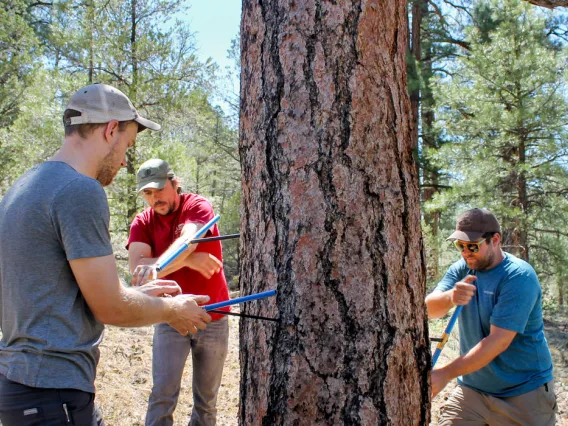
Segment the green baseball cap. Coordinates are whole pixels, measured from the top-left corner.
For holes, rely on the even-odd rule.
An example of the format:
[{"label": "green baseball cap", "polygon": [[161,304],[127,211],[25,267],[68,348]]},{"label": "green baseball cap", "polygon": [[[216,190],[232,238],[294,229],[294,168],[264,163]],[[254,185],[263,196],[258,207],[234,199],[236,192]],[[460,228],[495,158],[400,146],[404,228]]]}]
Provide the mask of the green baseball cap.
[{"label": "green baseball cap", "polygon": [[137,184],[137,193],[147,188],[162,189],[165,185],[168,179],[175,177],[174,171],[166,161],[159,159],[150,159],[143,163],[138,170],[136,178]]}]

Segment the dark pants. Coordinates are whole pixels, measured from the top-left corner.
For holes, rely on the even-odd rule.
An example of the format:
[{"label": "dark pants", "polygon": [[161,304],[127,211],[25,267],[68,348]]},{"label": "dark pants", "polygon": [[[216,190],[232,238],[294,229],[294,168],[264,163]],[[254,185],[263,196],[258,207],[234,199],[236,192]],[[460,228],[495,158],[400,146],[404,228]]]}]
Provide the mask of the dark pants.
[{"label": "dark pants", "polygon": [[61,426],[65,425],[96,426],[105,426],[101,415],[94,403],[94,394],[74,389],[57,389],[29,387],[9,380],[4,376],[0,374],[0,421],[3,426]]}]

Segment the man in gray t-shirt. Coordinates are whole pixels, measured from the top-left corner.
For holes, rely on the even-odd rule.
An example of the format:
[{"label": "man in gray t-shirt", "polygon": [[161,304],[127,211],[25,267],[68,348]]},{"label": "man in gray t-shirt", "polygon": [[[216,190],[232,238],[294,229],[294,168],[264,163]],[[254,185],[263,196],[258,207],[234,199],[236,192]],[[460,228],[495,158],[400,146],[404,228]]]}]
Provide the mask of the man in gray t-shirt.
[{"label": "man in gray t-shirt", "polygon": [[[124,165],[126,149],[133,146],[138,132],[147,128],[158,130],[161,126],[140,116],[124,94],[111,86],[96,84],[81,89],[72,96],[64,114],[65,134],[63,145],[53,158],[31,169],[17,180],[0,202],[0,324],[2,331],[0,346],[0,420],[4,426],[62,424],[101,425],[103,421],[94,404],[94,383],[104,325],[137,326],[166,322],[184,335],[204,329],[210,318],[197,304],[207,302],[208,297],[179,295],[180,289],[175,282],[158,280],[137,289],[123,287],[119,281],[109,236],[109,207],[103,187],[110,184],[118,171]],[[165,294],[177,296],[166,298],[153,297]]]}]

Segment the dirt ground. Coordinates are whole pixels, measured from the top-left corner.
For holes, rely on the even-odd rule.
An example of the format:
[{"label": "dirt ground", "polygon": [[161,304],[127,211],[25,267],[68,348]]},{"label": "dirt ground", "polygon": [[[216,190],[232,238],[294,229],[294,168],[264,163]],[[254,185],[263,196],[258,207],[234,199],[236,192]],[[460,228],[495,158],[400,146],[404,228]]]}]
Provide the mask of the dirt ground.
[{"label": "dirt ground", "polygon": [[[558,405],[557,422],[557,426],[568,426],[568,311],[545,315],[545,334],[552,354],[554,365],[555,391]],[[432,402],[432,420],[431,425],[437,425],[437,415],[439,408],[443,403],[446,397],[456,385],[455,382],[447,386]],[[458,344],[454,340],[450,339],[443,352],[438,362],[441,366],[459,354]]]},{"label": "dirt ground", "polygon": [[[133,329],[107,327],[101,350],[101,358],[96,385],[98,392],[97,400],[108,426],[143,426],[147,400],[151,389],[151,357],[152,327]],[[554,319],[546,319],[546,333],[554,359],[557,385],[556,390],[559,408],[557,426],[568,426],[568,313],[554,315]],[[219,396],[218,424],[222,426],[233,426],[237,424],[239,393],[238,328],[238,318],[229,317],[230,331],[229,352]],[[178,426],[187,425],[192,406],[191,387],[191,369],[189,361],[182,380],[182,389],[173,424]],[[449,385],[442,393],[433,400],[432,425],[436,424],[437,412],[444,398],[454,385]],[[439,361],[442,364],[456,355],[457,347],[455,342],[449,341]]]}]

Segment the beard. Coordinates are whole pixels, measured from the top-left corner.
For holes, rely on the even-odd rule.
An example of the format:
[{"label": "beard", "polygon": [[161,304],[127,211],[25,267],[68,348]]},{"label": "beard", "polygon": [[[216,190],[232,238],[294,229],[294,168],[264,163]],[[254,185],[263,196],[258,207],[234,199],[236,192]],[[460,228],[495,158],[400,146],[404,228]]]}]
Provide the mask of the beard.
[{"label": "beard", "polygon": [[495,259],[496,254],[492,251],[487,254],[487,256],[481,259],[473,258],[466,258],[465,260],[467,264],[470,269],[480,271],[488,269],[492,266]]},{"label": "beard", "polygon": [[[165,202],[160,202],[155,204],[154,204],[153,208],[154,212],[160,215],[165,216],[170,214],[174,212],[175,210],[175,203],[171,203],[169,204]],[[155,207],[159,207],[164,206],[168,204],[168,208],[167,212],[163,213],[158,212]]]},{"label": "beard", "polygon": [[[108,186],[112,183],[117,174],[120,169],[120,164],[117,160],[118,155],[117,150],[113,147],[111,151],[102,161],[96,179],[100,182],[103,187]],[[113,166],[118,162],[119,167]]]}]

